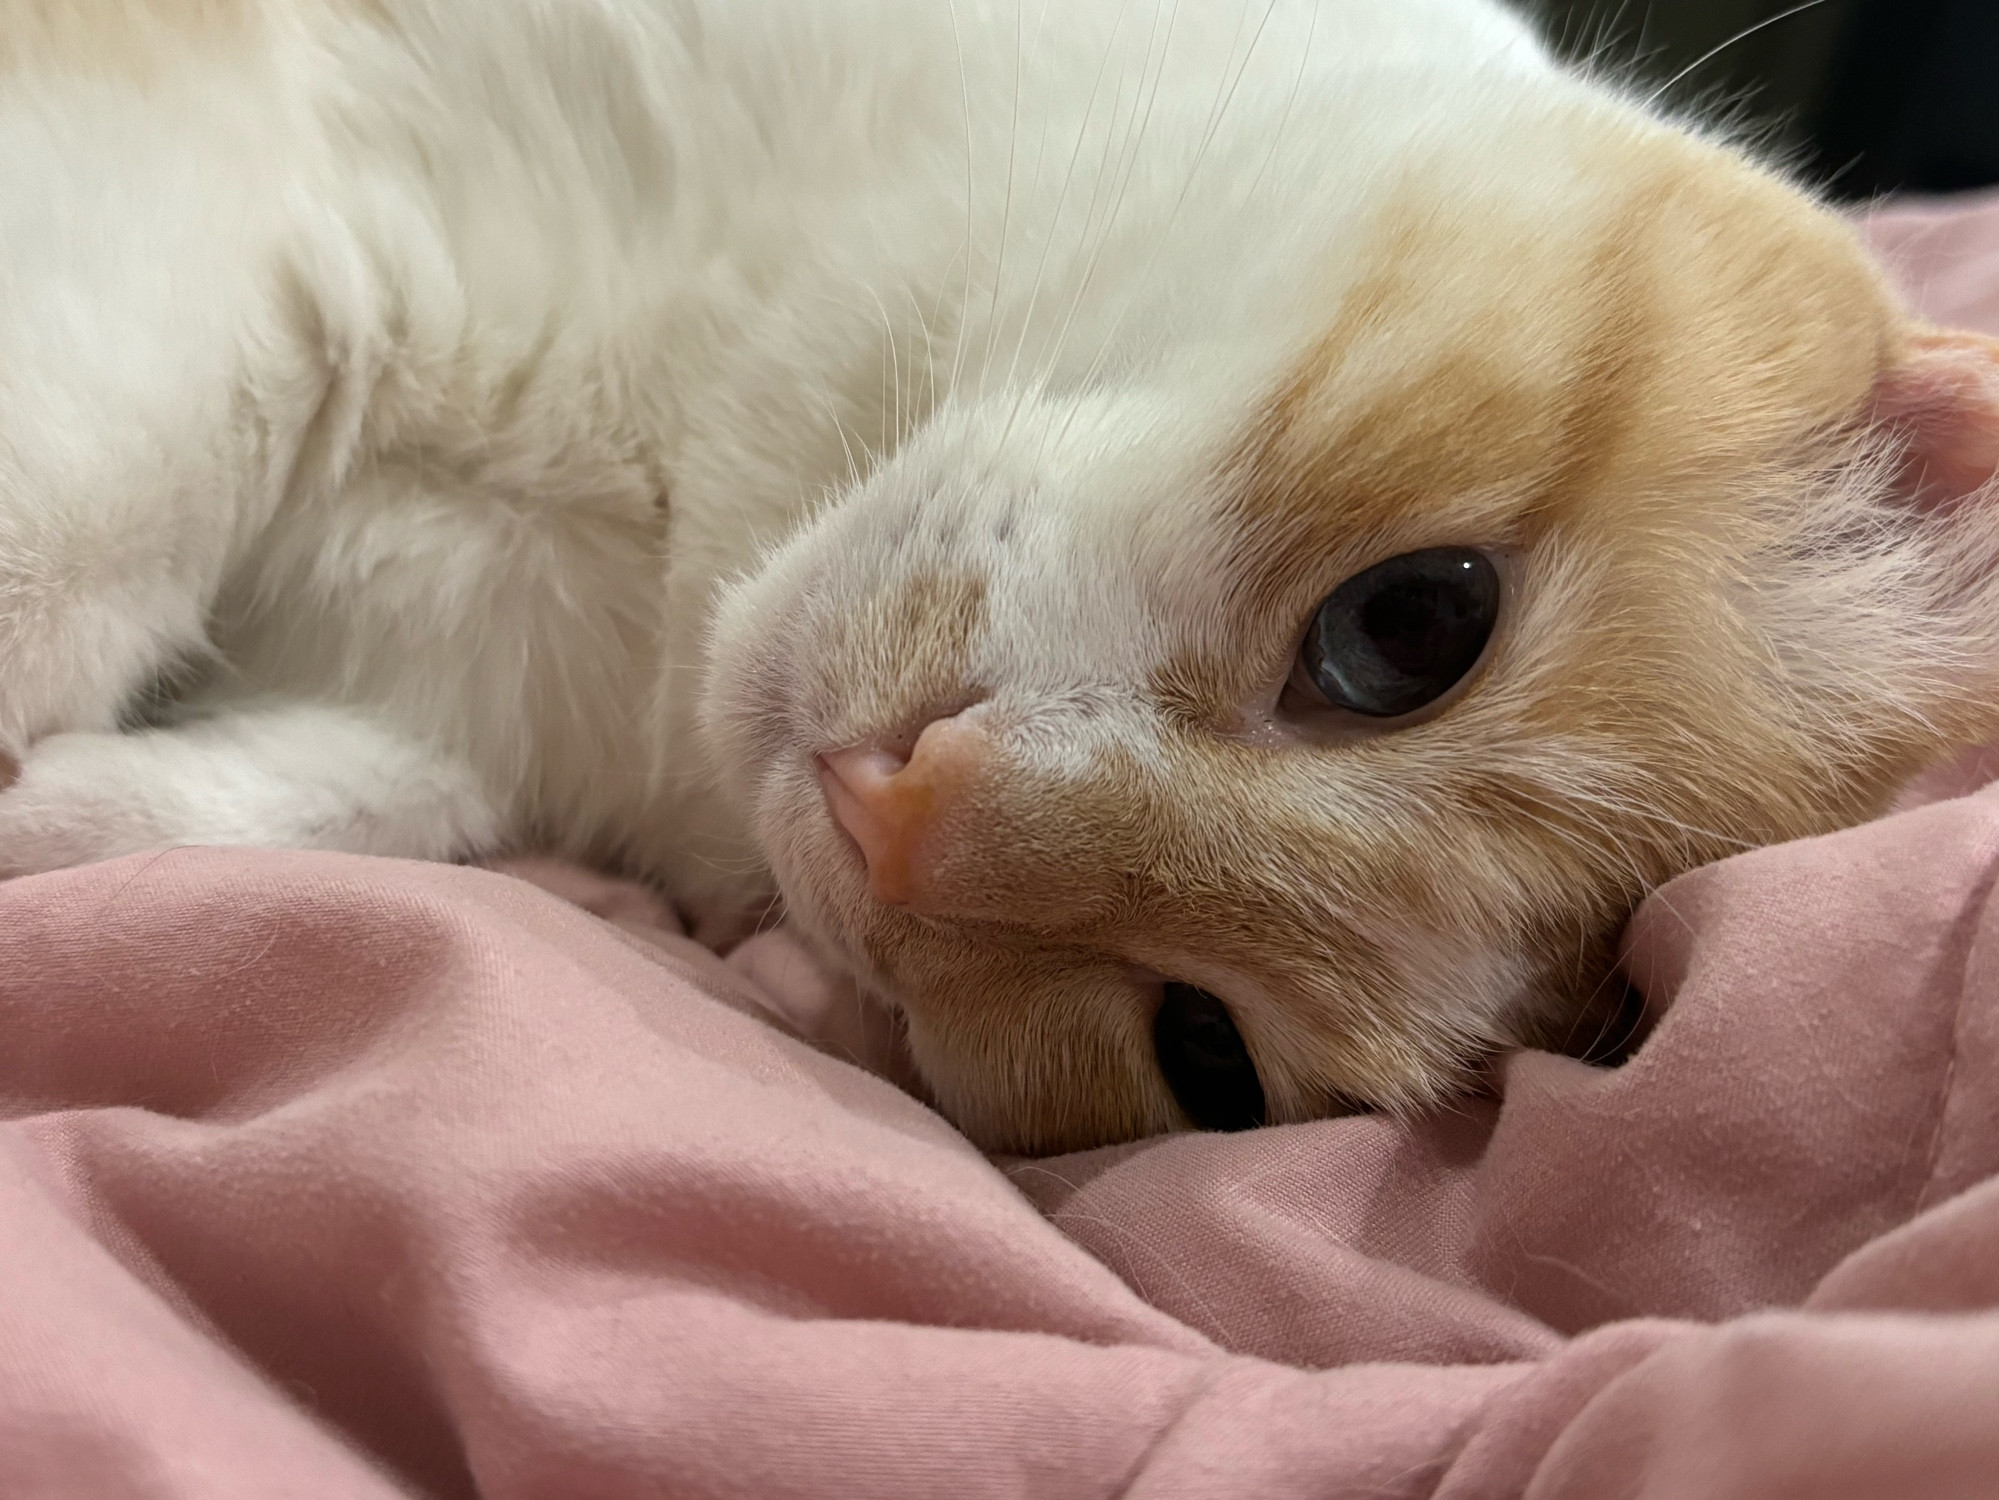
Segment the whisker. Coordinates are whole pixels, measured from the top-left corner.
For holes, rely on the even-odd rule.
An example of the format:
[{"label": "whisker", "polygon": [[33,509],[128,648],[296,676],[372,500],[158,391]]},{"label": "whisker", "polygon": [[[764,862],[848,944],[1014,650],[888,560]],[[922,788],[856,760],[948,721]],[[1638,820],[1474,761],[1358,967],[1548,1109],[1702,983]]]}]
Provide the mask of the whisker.
[{"label": "whisker", "polygon": [[[1162,225],[1155,232],[1152,252],[1137,277],[1078,386],[1085,389],[1096,377],[1112,348],[1125,320],[1156,271],[1160,257],[1188,199],[1210,147],[1245,75],[1278,1],[1269,0],[1233,80],[1228,78],[1226,63],[1223,70],[1224,88],[1218,89],[1218,98],[1179,194]],[[1061,430],[1065,437],[1076,411],[1073,407]],[[1247,0],[1243,14],[1247,16]]]},{"label": "whisker", "polygon": [[[1136,171],[1146,132],[1163,85],[1181,1],[1174,0],[1166,19],[1166,33],[1141,119],[1136,104],[1125,142],[1118,151],[1117,185],[1109,208],[1099,227],[1095,245],[1069,301],[1069,306],[1036,383],[1045,384],[1058,366],[1072,328],[1091,286]],[[1154,23],[1141,64],[1140,91],[1144,90],[1145,72],[1151,65],[1153,39],[1159,31],[1159,6],[1154,7]],[[1087,242],[1089,221],[1087,214],[1081,241]],[[1043,452],[1048,438],[1044,432]]]},{"label": "whisker", "polygon": [[[947,0],[961,84],[965,143],[965,218],[966,272],[965,301],[969,303],[976,247],[974,212],[974,135],[968,73],[956,0]],[[953,367],[951,385],[955,391],[961,375],[964,344],[961,334]]]},{"label": "whisker", "polygon": [[1802,0],[1802,2],[1744,28],[1720,44],[1703,54],[1660,85],[1643,100],[1643,107],[1650,108],[1686,78],[1726,51],[1760,31],[1820,5],[1825,0]]},{"label": "whisker", "polygon": [[1013,0],[1015,47],[1012,101],[1003,207],[995,263],[988,321],[987,342],[980,373],[980,389],[983,393],[992,357],[999,319],[998,313],[1005,268],[1007,244],[1010,232],[1017,150],[1021,90],[1024,65],[1022,34],[1022,0]]},{"label": "whisker", "polygon": [[[1062,186],[1049,213],[1041,253],[1023,320],[1023,336],[1032,322],[1046,278],[1049,260],[1070,194],[1104,80],[1117,49],[1117,39],[1133,0],[1124,0],[1112,22],[1111,32],[1077,127],[1077,138],[1071,151]],[[1094,204],[1094,195],[1091,208],[1085,211],[1085,235]],[[1112,117],[1114,121],[1116,105],[1113,100]],[[988,329],[989,343],[994,332]]]},{"label": "whisker", "polygon": [[1319,16],[1319,6],[1311,7],[1305,40],[1299,52],[1299,68],[1276,125],[1273,129],[1270,149],[1244,195],[1245,202],[1253,201],[1265,175],[1276,159],[1279,146],[1286,128],[1292,117],[1309,64]]}]

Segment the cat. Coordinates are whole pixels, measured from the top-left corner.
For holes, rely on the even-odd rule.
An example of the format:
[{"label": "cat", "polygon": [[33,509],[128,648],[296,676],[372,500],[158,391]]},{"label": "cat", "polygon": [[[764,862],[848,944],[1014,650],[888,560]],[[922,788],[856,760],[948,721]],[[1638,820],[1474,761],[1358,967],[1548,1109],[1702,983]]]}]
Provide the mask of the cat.
[{"label": "cat", "polygon": [[1999,728],[1992,660],[1999,649],[1999,349],[1910,320],[1840,219],[1777,172],[1630,89],[1556,63],[1526,20],[1490,0],[0,0],[0,758],[0,874],[189,843],[295,846],[448,861],[538,847],[646,877],[685,907],[749,910],[770,899],[899,1015],[926,1094],[982,1147],[1031,1152],[1441,1100],[1503,1045],[1564,1042],[1601,1021],[1620,924],[1644,892],[1697,862],[1867,818],[1921,765]]}]

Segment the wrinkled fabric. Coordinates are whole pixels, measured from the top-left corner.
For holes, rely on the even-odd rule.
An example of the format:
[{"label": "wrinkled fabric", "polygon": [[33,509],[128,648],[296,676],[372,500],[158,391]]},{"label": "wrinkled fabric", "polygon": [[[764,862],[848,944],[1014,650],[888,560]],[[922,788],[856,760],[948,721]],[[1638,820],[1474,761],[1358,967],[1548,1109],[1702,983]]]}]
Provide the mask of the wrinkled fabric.
[{"label": "wrinkled fabric", "polygon": [[[550,867],[494,872],[295,853],[184,849],[0,884],[0,1496],[19,1497],[898,1497],[1840,1497],[1992,1496],[1999,1484],[1999,790],[1975,791],[1999,764],[1973,755],[1933,777],[1881,822],[1698,869],[1652,896],[1627,933],[1627,971],[1646,999],[1651,1032],[1620,1069],[1525,1052],[1500,1064],[1495,1097],[1415,1122],[1360,1117],[1225,1136],[1178,1136],[1053,1159],[992,1162],[890,1080],[884,1031],[784,933],[763,935],[718,960],[631,893]],[[1999,327],[1999,205],[1876,218],[1868,231],[1918,295],[1954,298],[1940,316]]]},{"label": "wrinkled fabric", "polygon": [[516,879],[480,871],[321,855],[188,849],[0,885],[0,1490],[11,1496],[1257,1496],[1990,1495],[1999,1462],[1999,789],[1697,871],[1659,892],[1633,923],[1628,967],[1659,1018],[1637,1056],[1615,1071],[1530,1052],[1504,1062],[1501,1099],[1407,1124],[1369,1116],[993,1165],[907,1093],[766,1023],[754,981],[682,938],[637,939]]}]

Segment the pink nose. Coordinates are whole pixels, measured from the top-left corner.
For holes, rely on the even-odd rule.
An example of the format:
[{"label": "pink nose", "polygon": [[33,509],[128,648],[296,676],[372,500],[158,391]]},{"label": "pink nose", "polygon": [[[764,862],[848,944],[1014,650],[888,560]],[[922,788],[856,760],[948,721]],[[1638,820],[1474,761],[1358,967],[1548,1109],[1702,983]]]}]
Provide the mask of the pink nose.
[{"label": "pink nose", "polygon": [[818,755],[819,778],[830,813],[859,849],[867,865],[872,893],[885,904],[921,907],[927,874],[940,852],[940,830],[985,759],[988,740],[976,722],[961,714],[936,720],[924,727],[906,758],[866,743]]}]

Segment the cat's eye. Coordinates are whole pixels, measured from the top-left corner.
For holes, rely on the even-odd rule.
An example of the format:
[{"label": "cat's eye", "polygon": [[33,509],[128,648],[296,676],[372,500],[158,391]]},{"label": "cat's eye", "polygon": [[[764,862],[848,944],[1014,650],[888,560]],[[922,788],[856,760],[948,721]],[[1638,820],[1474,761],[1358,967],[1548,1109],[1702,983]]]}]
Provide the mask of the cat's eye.
[{"label": "cat's eye", "polygon": [[1238,1131],[1264,1124],[1265,1099],[1257,1071],[1225,1002],[1190,984],[1168,981],[1163,987],[1163,999],[1154,1021],[1154,1045],[1159,1067],[1181,1108],[1203,1130]]},{"label": "cat's eye", "polygon": [[1389,718],[1410,714],[1443,696],[1477,664],[1495,628],[1503,592],[1498,571],[1486,554],[1469,548],[1438,547],[1393,557],[1346,580],[1322,603],[1307,632],[1299,656],[1298,673],[1327,705],[1370,717]]}]

